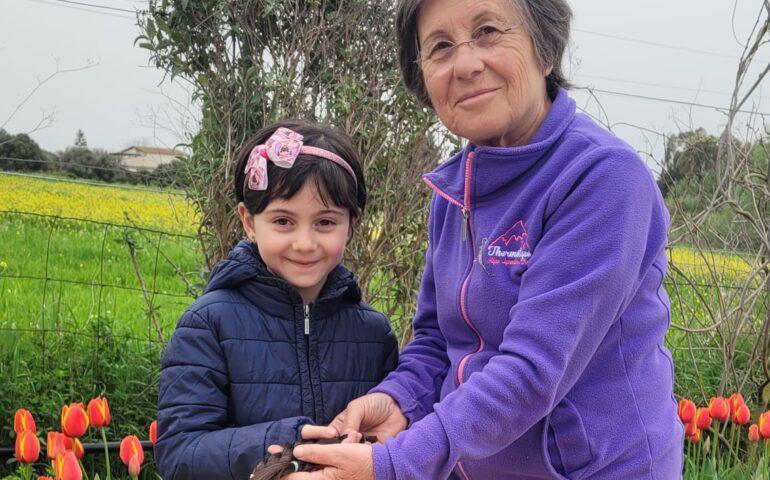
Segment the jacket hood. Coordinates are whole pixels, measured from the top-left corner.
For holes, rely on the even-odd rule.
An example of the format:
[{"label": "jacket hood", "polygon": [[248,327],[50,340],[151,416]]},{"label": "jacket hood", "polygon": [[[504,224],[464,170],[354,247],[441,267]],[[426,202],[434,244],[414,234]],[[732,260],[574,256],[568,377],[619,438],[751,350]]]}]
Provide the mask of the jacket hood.
[{"label": "jacket hood", "polygon": [[[472,152],[473,160],[470,171],[473,177],[471,197],[478,198],[493,194],[522,176],[542,158],[547,157],[546,153],[558,143],[562,135],[575,117],[575,103],[564,89],[560,89],[546,117],[528,145],[513,147],[500,147],[478,146],[468,142],[463,150],[423,177],[430,186],[439,190],[463,205],[469,204],[465,197],[466,175],[469,171],[468,158]],[[506,172],[501,174],[501,168]]]},{"label": "jacket hood", "polygon": [[[261,258],[256,245],[251,240],[243,240],[237,244],[226,259],[216,264],[210,276],[206,289],[207,293],[214,290],[229,289],[238,291],[253,303],[262,307],[272,304],[275,308],[281,305],[294,306],[303,302],[298,290],[284,279],[277,277],[270,272]],[[358,303],[361,299],[361,292],[353,273],[340,264],[329,273],[327,280],[314,304],[321,305],[343,300]]]}]

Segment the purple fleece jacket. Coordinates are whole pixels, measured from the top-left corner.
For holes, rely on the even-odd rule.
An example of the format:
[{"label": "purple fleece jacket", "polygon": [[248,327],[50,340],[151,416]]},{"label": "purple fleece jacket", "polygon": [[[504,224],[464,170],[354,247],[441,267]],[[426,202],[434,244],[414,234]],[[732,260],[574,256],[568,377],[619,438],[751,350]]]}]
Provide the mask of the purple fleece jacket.
[{"label": "purple fleece jacket", "polygon": [[529,145],[512,148],[468,147],[424,178],[434,192],[430,212],[428,249],[414,325],[415,339],[403,350],[397,370],[371,391],[392,395],[408,418],[409,428],[391,440],[374,446],[375,479],[444,479],[453,474],[464,479],[652,479],[669,480],[681,477],[683,432],[673,395],[673,362],[663,342],[670,320],[669,303],[664,287],[668,214],[651,173],[629,146],[575,110],[575,102],[562,89],[554,100],[549,114]]}]

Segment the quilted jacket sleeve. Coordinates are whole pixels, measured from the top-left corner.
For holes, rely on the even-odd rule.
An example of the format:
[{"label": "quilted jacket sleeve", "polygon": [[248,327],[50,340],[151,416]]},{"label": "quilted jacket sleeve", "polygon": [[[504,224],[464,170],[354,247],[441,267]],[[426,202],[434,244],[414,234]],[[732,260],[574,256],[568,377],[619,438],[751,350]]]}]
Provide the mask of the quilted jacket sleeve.
[{"label": "quilted jacket sleeve", "polygon": [[266,446],[297,441],[300,427],[312,421],[306,417],[292,417],[279,420],[234,428],[228,424],[229,382],[223,353],[214,332],[203,318],[189,309],[183,316],[163,355],[158,408],[158,441],[155,447],[155,458],[164,480],[192,480],[245,479],[259,460],[265,457]]}]

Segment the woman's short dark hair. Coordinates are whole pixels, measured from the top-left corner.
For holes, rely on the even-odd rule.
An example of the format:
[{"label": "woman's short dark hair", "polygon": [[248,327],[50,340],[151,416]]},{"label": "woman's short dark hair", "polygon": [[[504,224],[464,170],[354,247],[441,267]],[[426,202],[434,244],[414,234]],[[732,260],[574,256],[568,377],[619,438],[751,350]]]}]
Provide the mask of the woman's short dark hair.
[{"label": "woman's short dark hair", "polygon": [[[544,70],[551,68],[551,72],[545,78],[547,93],[553,100],[560,87],[569,89],[570,85],[563,73],[561,65],[563,55],[569,40],[572,11],[566,0],[508,0],[521,15],[523,23],[533,42],[536,57]],[[396,19],[396,32],[399,44],[399,59],[402,75],[406,86],[426,105],[432,107],[425,85],[421,69],[417,61],[419,56],[419,41],[417,27],[417,19],[420,8],[425,0],[399,0]]]},{"label": "woman's short dark hair", "polygon": [[[326,205],[332,205],[349,210],[352,219],[358,218],[363,212],[367,198],[366,188],[359,154],[348,135],[334,128],[298,120],[285,120],[270,125],[260,130],[243,145],[236,158],[234,177],[234,191],[237,202],[243,202],[252,215],[260,213],[265,210],[271,201],[277,198],[290,199],[308,182],[313,182],[322,202]],[[291,129],[303,136],[303,145],[317,147],[337,154],[350,166],[355,174],[355,181],[344,168],[329,160],[305,153],[299,154],[292,168],[280,168],[270,161],[267,162],[268,185],[266,190],[252,190],[244,187],[245,179],[245,169],[249,155],[254,147],[265,143],[279,127]]]}]

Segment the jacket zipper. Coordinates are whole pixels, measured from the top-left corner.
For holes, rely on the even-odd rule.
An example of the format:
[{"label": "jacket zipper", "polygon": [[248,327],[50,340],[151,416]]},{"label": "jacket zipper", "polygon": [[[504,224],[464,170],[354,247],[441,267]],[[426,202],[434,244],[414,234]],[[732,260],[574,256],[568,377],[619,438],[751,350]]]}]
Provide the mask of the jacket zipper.
[{"label": "jacket zipper", "polygon": [[313,376],[310,358],[311,354],[310,341],[310,304],[303,304],[304,316],[304,335],[308,378],[311,396],[312,398],[313,413],[317,418],[317,414],[315,404],[315,395],[312,377]]},{"label": "jacket zipper", "polygon": [[[425,182],[440,196],[452,204],[460,208],[463,216],[461,238],[463,242],[467,241],[470,234],[471,264],[462,283],[460,294],[460,309],[463,320],[476,336],[479,345],[476,351],[464,355],[459,364],[457,371],[457,379],[458,385],[463,384],[463,375],[464,369],[471,356],[483,350],[485,343],[482,337],[471,321],[467,309],[467,292],[470,279],[473,269],[473,265],[475,256],[472,223],[470,218],[471,214],[471,182],[472,164],[475,152],[469,152],[466,162],[464,185],[464,203],[459,202],[441,190],[434,184],[425,178]],[[466,472],[462,462],[457,462],[457,468],[464,479],[467,480],[470,478]]]}]

